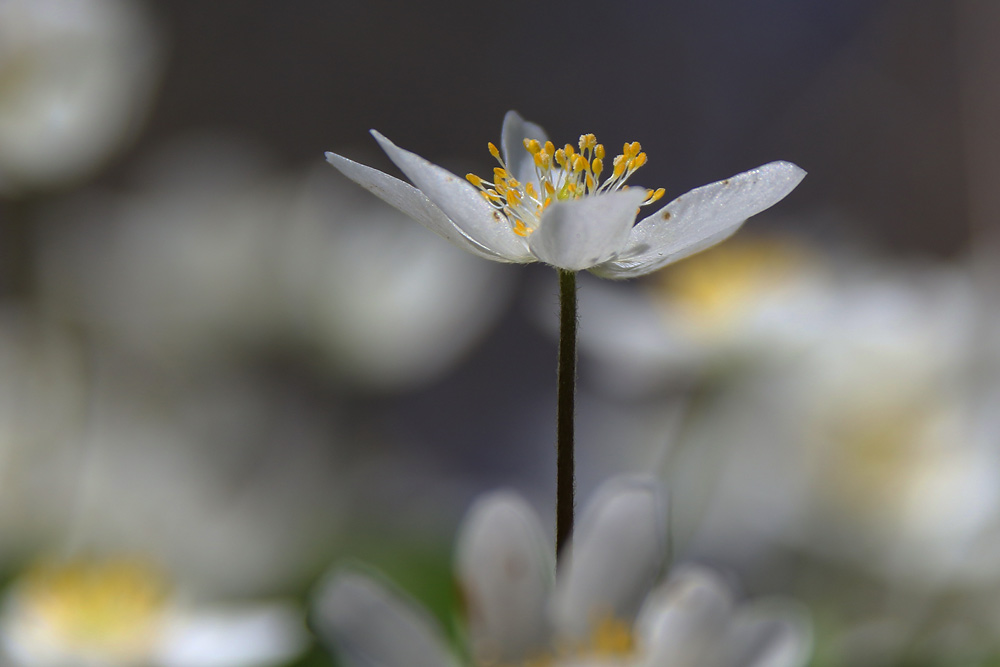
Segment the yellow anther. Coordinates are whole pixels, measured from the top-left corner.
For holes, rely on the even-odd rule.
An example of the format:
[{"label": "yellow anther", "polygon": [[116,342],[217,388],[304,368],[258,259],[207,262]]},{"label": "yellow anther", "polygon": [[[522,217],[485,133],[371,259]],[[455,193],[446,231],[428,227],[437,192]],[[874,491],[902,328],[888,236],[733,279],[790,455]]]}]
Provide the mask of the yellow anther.
[{"label": "yellow anther", "polygon": [[593,190],[595,185],[594,177],[588,172],[585,177],[586,186],[588,190]]},{"label": "yellow anther", "polygon": [[631,143],[630,148],[633,156],[638,155],[641,151],[641,144],[636,141]]},{"label": "yellow anther", "polygon": [[532,182],[525,183],[525,192],[529,197],[533,199],[537,199],[537,192]]},{"label": "yellow anther", "polygon": [[531,139],[530,140],[526,138],[524,141],[524,145],[527,151],[533,155],[537,154],[541,149],[541,144],[537,140]]},{"label": "yellow anther", "polygon": [[595,157],[591,164],[593,174],[599,177],[603,170],[603,160],[599,157]]},{"label": "yellow anther", "polygon": [[624,172],[626,168],[627,164],[626,160],[623,154],[618,156],[616,156],[613,162],[613,178],[617,178],[621,176]]},{"label": "yellow anther", "polygon": [[596,158],[601,159],[605,158],[605,149],[603,144],[596,144],[594,151]]},{"label": "yellow anther", "polygon": [[589,164],[587,160],[582,156],[577,154],[573,156],[573,160],[572,164],[573,168],[573,171],[578,173],[586,170],[589,168]]},{"label": "yellow anther", "polygon": [[542,208],[544,210],[548,208],[552,203],[552,199],[551,196],[547,197],[543,203]]},{"label": "yellow anther", "polygon": [[554,186],[549,182],[547,181],[543,184],[546,195],[550,196],[554,194],[555,190]]},{"label": "yellow anther", "polygon": [[625,159],[629,159],[632,157],[631,148],[631,144],[627,142],[623,144],[622,155]]},{"label": "yellow anther", "polygon": [[564,147],[564,150],[568,157],[569,156],[573,156],[576,152],[575,148],[570,144],[567,143]]},{"label": "yellow anther", "polygon": [[652,203],[657,201],[663,197],[665,193],[665,188],[660,188],[653,191],[652,190],[650,195],[647,199],[645,203]]},{"label": "yellow anther", "polygon": [[497,147],[491,142],[489,142],[488,147],[489,151],[494,158],[500,159],[500,153]]},{"label": "yellow anther", "polygon": [[550,154],[550,155],[555,153],[555,149],[554,144],[550,141],[546,141],[544,147],[545,151]]},{"label": "yellow anther", "polygon": [[640,152],[633,158],[631,166],[632,169],[637,169],[642,166],[647,162],[647,156],[645,152]]},{"label": "yellow anther", "polygon": [[527,227],[521,220],[515,218],[513,230],[515,234],[522,237],[526,237],[530,235],[532,230]]},{"label": "yellow anther", "polygon": [[505,180],[508,178],[507,172],[504,168],[498,167],[494,167],[493,171],[496,179]]},{"label": "yellow anther", "polygon": [[476,187],[481,187],[483,180],[475,174],[470,173],[466,175],[466,179]]},{"label": "yellow anther", "polygon": [[555,159],[558,165],[564,169],[568,168],[567,167],[567,157],[566,153],[564,149],[558,149],[555,153]]},{"label": "yellow anther", "polygon": [[579,147],[581,151],[588,149],[593,149],[596,144],[596,136],[593,134],[585,134],[580,136],[579,141]]}]

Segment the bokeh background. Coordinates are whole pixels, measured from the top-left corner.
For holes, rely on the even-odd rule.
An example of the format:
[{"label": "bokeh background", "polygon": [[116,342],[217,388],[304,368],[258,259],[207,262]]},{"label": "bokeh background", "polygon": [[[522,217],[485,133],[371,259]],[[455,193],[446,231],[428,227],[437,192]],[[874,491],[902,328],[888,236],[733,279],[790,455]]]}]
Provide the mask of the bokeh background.
[{"label": "bokeh background", "polygon": [[[249,606],[275,600],[303,611],[316,578],[333,562],[356,558],[375,563],[450,624],[457,606],[450,573],[451,535],[472,498],[497,486],[515,487],[547,515],[554,498],[555,276],[546,266],[502,266],[465,256],[353,185],[322,161],[327,149],[397,174],[366,131],[371,128],[456,173],[488,173],[504,113],[514,108],[562,143],[590,131],[609,146],[639,139],[650,160],[634,181],[676,195],[778,158],[800,164],[810,175],[784,202],[752,220],[729,244],[644,280],[618,284],[581,280],[580,496],[614,473],[641,471],[663,477],[672,493],[674,558],[704,562],[735,574],[748,594],[793,596],[812,611],[819,665],[993,664],[1000,654],[1000,444],[996,285],[1000,93],[1000,6],[982,1],[798,0],[505,4],[228,0],[210,2],[0,0],[0,569],[12,600],[32,602],[31,575],[60,592],[83,585],[44,574],[46,567],[140,560],[158,573],[156,598]],[[332,664],[324,649],[276,631],[275,661]],[[40,639],[19,639],[16,603],[3,633],[29,654]]]}]

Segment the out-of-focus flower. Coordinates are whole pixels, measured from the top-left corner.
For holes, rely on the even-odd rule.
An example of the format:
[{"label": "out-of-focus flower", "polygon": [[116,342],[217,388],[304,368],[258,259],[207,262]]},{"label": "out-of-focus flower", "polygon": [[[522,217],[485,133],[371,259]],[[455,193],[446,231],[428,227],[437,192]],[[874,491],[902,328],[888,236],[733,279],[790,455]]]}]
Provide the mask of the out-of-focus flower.
[{"label": "out-of-focus flower", "polygon": [[804,245],[787,238],[738,238],[673,265],[636,291],[610,290],[596,283],[581,294],[581,349],[601,367],[606,382],[627,393],[642,393],[728,362],[750,361],[757,363],[791,358],[826,338],[834,313],[837,286],[828,259]]},{"label": "out-of-focus flower", "polygon": [[361,385],[379,388],[401,388],[431,379],[453,364],[494,323],[510,293],[510,283],[503,271],[446,245],[391,208],[323,172],[310,175],[285,226],[285,241],[281,259],[284,301],[290,323],[299,337],[308,345],[319,349],[340,374]]},{"label": "out-of-focus flower", "polygon": [[[716,665],[794,666],[806,664],[810,644],[807,626],[793,610],[764,602],[736,604],[728,587],[714,574],[697,566],[677,569],[663,584],[656,585],[666,555],[665,508],[659,486],[642,478],[614,478],[601,487],[582,515],[569,552],[554,577],[550,548],[537,516],[518,495],[506,492],[490,494],[476,503],[467,515],[458,540],[456,566],[467,622],[468,653],[474,664],[647,665],[651,666]],[[372,577],[350,568],[333,572],[319,590],[316,606],[317,629],[336,646],[346,664],[351,666],[434,667],[460,664],[434,623],[413,604]]]},{"label": "out-of-focus flower", "polygon": [[[969,576],[978,540],[1000,511],[997,435],[978,415],[969,357],[975,314],[970,283],[959,271],[929,268],[891,271],[854,268],[852,277],[841,279],[830,301],[822,336],[788,362],[766,366],[732,382],[699,408],[683,437],[684,461],[676,471],[678,483],[714,490],[697,521],[696,550],[726,558],[749,557],[739,551],[756,544],[764,553],[792,547],[823,559],[839,559],[908,589],[936,587]],[[690,522],[690,507],[678,509],[679,522]]]},{"label": "out-of-focus flower", "polygon": [[96,667],[251,667],[284,664],[303,651],[308,641],[301,613],[290,602],[248,603],[209,606],[186,599],[182,591],[173,589],[161,573],[144,560],[114,559],[40,563],[13,581],[0,609],[0,644],[7,664],[23,667],[66,667],[85,664]]},{"label": "out-of-focus flower", "polygon": [[43,230],[39,279],[46,308],[59,319],[82,325],[96,337],[142,358],[162,363],[200,366],[232,358],[249,347],[268,341],[281,317],[275,274],[275,263],[291,195],[286,183],[269,172],[257,151],[220,140],[196,140],[164,149],[146,164],[137,187],[122,194],[93,194],[66,204]]},{"label": "out-of-focus flower", "polygon": [[141,4],[127,0],[1,0],[0,5],[0,192],[11,192],[52,185],[81,177],[96,167],[136,131],[148,107],[158,77],[159,53],[158,37]]},{"label": "out-of-focus flower", "polygon": [[457,246],[480,257],[501,262],[525,263],[540,261],[568,271],[588,270],[605,278],[629,278],[645,274],[719,242],[735,232],[745,220],[779,202],[801,181],[806,172],[789,162],[774,162],[689,192],[635,224],[638,207],[656,202],[665,192],[625,186],[626,180],[648,160],[638,142],[627,143],[612,163],[610,176],[603,182],[605,150],[592,134],[581,135],[578,150],[569,144],[557,150],[540,126],[525,121],[513,110],[505,116],[501,140],[502,151],[490,142],[490,152],[499,162],[492,181],[470,174],[465,180],[397,146],[376,131],[371,131],[382,148],[416,187],[331,152],[326,157],[339,171]]},{"label": "out-of-focus flower", "polygon": [[330,367],[355,384],[380,389],[397,388],[428,380],[448,369],[494,321],[506,299],[509,283],[495,269],[442,244],[424,230],[410,227],[399,213],[355,190],[312,174],[306,179],[270,172],[259,154],[242,146],[216,139],[173,147],[154,160],[144,186],[132,194],[84,200],[44,229],[41,280],[47,307],[63,318],[83,323],[95,335],[140,356],[173,366],[206,367],[272,346],[301,347],[320,352]]}]

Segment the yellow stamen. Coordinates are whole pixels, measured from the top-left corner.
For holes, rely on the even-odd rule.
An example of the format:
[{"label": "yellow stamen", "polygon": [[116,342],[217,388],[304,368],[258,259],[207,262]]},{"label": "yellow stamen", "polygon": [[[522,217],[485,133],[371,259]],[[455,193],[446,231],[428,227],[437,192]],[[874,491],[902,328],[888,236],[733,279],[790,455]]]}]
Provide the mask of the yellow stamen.
[{"label": "yellow stamen", "polygon": [[603,656],[626,656],[635,650],[635,643],[629,625],[618,619],[609,617],[598,624],[594,632],[590,649],[593,653]]},{"label": "yellow stamen", "polygon": [[[488,182],[472,173],[465,177],[471,184],[480,189],[481,194],[497,212],[498,219],[506,221],[519,236],[527,236],[535,229],[542,214],[555,200],[568,200],[628,189],[626,182],[636,170],[646,163],[647,157],[638,142],[624,143],[622,155],[614,156],[611,176],[602,182],[601,177],[605,171],[606,150],[604,144],[598,143],[595,135],[588,133],[579,136],[578,148],[571,144],[566,144],[557,149],[551,141],[542,142],[536,139],[524,138],[521,144],[531,157],[535,168],[530,180],[521,183],[510,173],[495,143],[488,143],[489,152],[500,164],[494,168],[493,183]],[[663,196],[663,190],[648,190],[643,205],[656,201]]]}]

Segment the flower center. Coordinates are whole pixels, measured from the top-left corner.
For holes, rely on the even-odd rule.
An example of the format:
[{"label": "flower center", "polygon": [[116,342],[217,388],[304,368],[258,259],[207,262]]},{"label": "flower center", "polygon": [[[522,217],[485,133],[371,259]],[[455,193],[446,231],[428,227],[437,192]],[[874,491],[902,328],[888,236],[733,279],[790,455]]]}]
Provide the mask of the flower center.
[{"label": "flower center", "polygon": [[[604,170],[605,147],[598,143],[594,134],[580,135],[578,149],[569,143],[557,150],[550,140],[543,144],[533,139],[523,139],[524,148],[532,157],[535,179],[524,183],[518,181],[510,171],[493,142],[488,144],[489,151],[501,166],[495,168],[492,182],[470,173],[466,177],[492,206],[506,216],[516,234],[527,238],[535,229],[544,211],[556,200],[569,200],[621,189],[632,174],[647,162],[647,157],[639,142],[624,143],[622,154],[613,158],[611,174],[604,182],[600,181]],[[655,202],[663,196],[664,188],[649,191],[643,205]]]},{"label": "flower center", "polygon": [[810,259],[807,251],[788,242],[770,240],[732,241],[684,260],[662,272],[660,286],[673,305],[683,313],[686,323],[699,332],[725,330],[737,323],[762,296],[772,291],[791,288]]},{"label": "flower center", "polygon": [[139,660],[148,655],[160,628],[166,595],[166,586],[158,572],[146,563],[134,560],[110,560],[101,562],[80,561],[61,565],[46,564],[35,566],[24,575],[16,590],[16,616],[8,633],[26,651],[46,655],[57,654],[81,657],[87,656],[115,662]]}]

